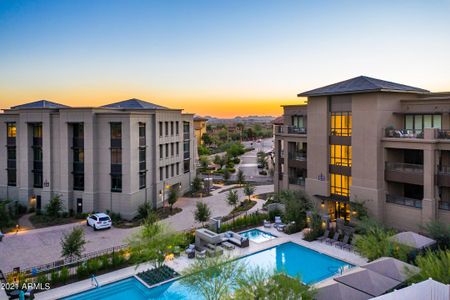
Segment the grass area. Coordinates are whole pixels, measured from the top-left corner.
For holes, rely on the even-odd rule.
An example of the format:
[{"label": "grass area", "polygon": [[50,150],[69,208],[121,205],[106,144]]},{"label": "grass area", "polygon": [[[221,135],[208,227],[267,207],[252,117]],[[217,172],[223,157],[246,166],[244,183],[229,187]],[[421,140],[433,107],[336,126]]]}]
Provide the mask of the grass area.
[{"label": "grass area", "polygon": [[255,201],[250,200],[246,199],[247,200],[242,201],[240,205],[233,209],[228,215],[223,217],[221,222],[225,222],[232,219],[234,215],[234,217],[235,217],[239,215],[243,212],[245,212],[249,210],[254,206],[255,206],[257,202]]},{"label": "grass area", "polygon": [[[130,221],[122,219],[118,220],[113,220],[113,226],[117,228],[131,228],[135,227],[140,226],[143,220],[140,218],[136,218]],[[162,220],[174,215],[182,211],[182,209],[177,207],[173,207],[172,212],[169,207],[166,207],[162,208],[158,208],[155,212],[159,220]]]},{"label": "grass area", "polygon": [[30,221],[36,229],[37,228],[42,228],[52,226],[67,224],[74,223],[81,221],[83,219],[78,219],[74,217],[56,217],[58,218],[48,216],[43,214],[41,215],[37,215],[35,214],[29,217]]}]

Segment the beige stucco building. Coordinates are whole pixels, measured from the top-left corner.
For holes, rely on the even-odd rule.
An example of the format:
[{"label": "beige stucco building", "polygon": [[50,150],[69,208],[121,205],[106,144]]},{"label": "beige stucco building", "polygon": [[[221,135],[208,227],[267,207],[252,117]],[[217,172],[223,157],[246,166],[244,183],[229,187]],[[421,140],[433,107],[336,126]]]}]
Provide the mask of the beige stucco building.
[{"label": "beige stucco building", "polygon": [[284,106],[284,125],[276,127],[275,140],[275,190],[290,189],[303,189],[319,203],[318,207],[333,220],[340,218],[350,220],[354,212],[348,204],[352,201],[364,202],[370,214],[389,226],[404,230],[420,230],[420,226],[431,220],[439,220],[450,225],[450,129],[450,93],[432,93],[426,90],[362,76],[299,94],[300,97],[309,97],[306,105]]},{"label": "beige stucco building", "polygon": [[60,195],[66,210],[72,209],[76,213],[107,210],[119,213],[126,218],[131,218],[136,215],[138,206],[147,201],[154,207],[161,207],[170,187],[179,187],[181,194],[189,189],[191,180],[195,175],[195,167],[193,159],[196,148],[192,114],[183,114],[181,109],[171,109],[136,99],[131,99],[99,107],[71,107],[43,100],[21,105],[7,109],[0,115],[0,145],[0,197],[19,201],[25,205],[43,209],[54,195]]}]

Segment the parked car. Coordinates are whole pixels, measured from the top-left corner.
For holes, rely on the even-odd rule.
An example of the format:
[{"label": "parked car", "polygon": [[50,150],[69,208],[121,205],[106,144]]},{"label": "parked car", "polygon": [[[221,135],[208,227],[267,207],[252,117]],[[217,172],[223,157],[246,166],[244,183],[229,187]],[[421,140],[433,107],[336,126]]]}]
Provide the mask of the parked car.
[{"label": "parked car", "polygon": [[107,228],[111,228],[112,224],[112,220],[111,219],[107,214],[103,213],[94,213],[96,214],[92,214],[87,217],[87,226],[91,226],[95,230],[103,229]]}]

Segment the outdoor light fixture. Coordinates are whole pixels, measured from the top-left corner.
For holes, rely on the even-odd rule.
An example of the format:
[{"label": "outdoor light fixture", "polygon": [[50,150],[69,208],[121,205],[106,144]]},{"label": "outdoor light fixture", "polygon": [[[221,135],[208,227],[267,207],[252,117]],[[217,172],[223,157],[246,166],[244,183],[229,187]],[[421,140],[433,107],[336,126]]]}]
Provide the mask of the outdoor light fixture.
[{"label": "outdoor light fixture", "polygon": [[322,200],[321,204],[321,208],[324,208],[325,206],[324,200]]}]

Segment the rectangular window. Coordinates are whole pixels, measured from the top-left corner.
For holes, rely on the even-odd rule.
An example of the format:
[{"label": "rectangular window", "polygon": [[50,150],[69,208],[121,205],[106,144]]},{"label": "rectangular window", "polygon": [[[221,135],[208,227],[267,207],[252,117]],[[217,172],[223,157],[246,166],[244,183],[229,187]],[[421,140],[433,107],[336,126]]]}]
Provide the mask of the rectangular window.
[{"label": "rectangular window", "polygon": [[74,182],[73,183],[73,189],[76,190],[84,190],[84,174],[74,174],[73,177]]},{"label": "rectangular window", "polygon": [[111,139],[121,139],[122,137],[122,130],[121,123],[111,123],[110,125],[111,135]]},{"label": "rectangular window", "polygon": [[174,175],[174,164],[171,164],[170,168],[171,166],[171,177],[175,176]]},{"label": "rectangular window", "polygon": [[171,156],[174,156],[174,143],[172,143],[170,144],[171,152]]},{"label": "rectangular window", "polygon": [[174,134],[174,122],[172,121],[170,122],[170,126],[171,136],[175,135]]},{"label": "rectangular window", "polygon": [[331,135],[340,136],[351,136],[352,132],[352,113],[350,112],[332,112],[331,115],[330,121],[331,131]]},{"label": "rectangular window", "polygon": [[165,135],[168,136],[169,134],[169,122],[166,121],[165,124]]},{"label": "rectangular window", "polygon": [[190,143],[189,141],[185,141],[183,145],[184,159],[189,159],[190,157]]},{"label": "rectangular window", "polygon": [[121,192],[122,190],[122,175],[120,174],[111,174],[111,192]]},{"label": "rectangular window", "polygon": [[159,145],[160,159],[164,158],[163,157],[163,144],[161,144]]},{"label": "rectangular window", "polygon": [[159,122],[159,136],[162,137],[163,135],[163,122]]},{"label": "rectangular window", "polygon": [[16,169],[7,169],[8,182],[7,180],[8,187],[9,186],[16,186],[17,182],[16,171]]},{"label": "rectangular window", "polygon": [[111,164],[121,164],[122,162],[122,149],[114,148],[112,148],[111,151]]},{"label": "rectangular window", "polygon": [[330,164],[334,165],[341,166],[351,167],[352,163],[352,146],[340,145],[332,145],[334,144],[330,145]]},{"label": "rectangular window", "polygon": [[140,147],[144,147],[146,144],[146,132],[145,123],[139,123],[139,145]]},{"label": "rectangular window", "polygon": [[16,172],[17,163],[16,162],[16,123],[7,123],[7,179],[7,185],[10,186],[16,186],[17,181]]},{"label": "rectangular window", "polygon": [[411,130],[415,132],[415,133],[419,133],[425,128],[436,128],[441,129],[442,125],[442,116],[439,114],[409,114],[404,116],[404,126],[406,130]]},{"label": "rectangular window", "polygon": [[179,175],[180,173],[179,166],[180,168],[180,163],[176,163],[176,175]]},{"label": "rectangular window", "polygon": [[176,126],[175,124],[176,131],[176,135],[179,135],[179,121],[176,121]]},{"label": "rectangular window", "polygon": [[178,157],[179,153],[179,142],[176,142],[176,154]]},{"label": "rectangular window", "polygon": [[294,116],[296,115],[292,116],[292,126],[298,128],[305,128],[304,116]]},{"label": "rectangular window", "polygon": [[184,160],[183,164],[183,168],[185,174],[186,173],[190,172],[190,160],[188,159],[189,160]]},{"label": "rectangular window", "polygon": [[139,175],[139,187],[140,189],[144,189],[146,186],[146,172],[140,172]]},{"label": "rectangular window", "polygon": [[43,163],[42,162],[43,158],[42,147],[42,123],[37,123],[32,125],[33,133],[33,142],[32,146],[33,150],[33,170],[32,168],[33,176],[33,187],[38,188],[43,188],[43,172],[42,167]]},{"label": "rectangular window", "polygon": [[189,140],[190,138],[190,126],[189,122],[183,122],[183,126],[184,140]]},{"label": "rectangular window", "polygon": [[7,123],[7,137],[10,138],[16,138],[16,123]]},{"label": "rectangular window", "polygon": [[169,166],[168,165],[165,167],[166,179],[169,178]]},{"label": "rectangular window", "polygon": [[160,171],[159,169],[160,173],[160,176],[159,177],[161,181],[164,179],[163,168],[164,167],[160,167]]},{"label": "rectangular window", "polygon": [[122,123],[110,123],[111,152],[111,192],[122,192],[122,147],[121,149],[122,143]]},{"label": "rectangular window", "polygon": [[332,172],[331,177],[331,185],[330,183],[331,189],[331,194],[340,196],[349,197],[350,193],[350,187],[352,183],[352,177],[339,174],[333,174]]},{"label": "rectangular window", "polygon": [[166,158],[169,157],[169,144],[165,144]]}]

